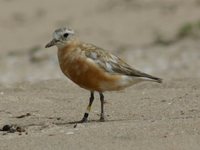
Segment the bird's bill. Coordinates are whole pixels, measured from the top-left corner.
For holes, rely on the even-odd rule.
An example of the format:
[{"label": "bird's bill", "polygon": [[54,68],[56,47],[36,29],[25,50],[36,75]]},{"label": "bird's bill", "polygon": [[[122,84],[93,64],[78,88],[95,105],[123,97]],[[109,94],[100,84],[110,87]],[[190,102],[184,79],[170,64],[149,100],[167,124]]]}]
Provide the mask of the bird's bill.
[{"label": "bird's bill", "polygon": [[45,48],[49,48],[50,47],[55,46],[55,45],[57,41],[54,39],[52,40],[48,43],[46,44]]}]

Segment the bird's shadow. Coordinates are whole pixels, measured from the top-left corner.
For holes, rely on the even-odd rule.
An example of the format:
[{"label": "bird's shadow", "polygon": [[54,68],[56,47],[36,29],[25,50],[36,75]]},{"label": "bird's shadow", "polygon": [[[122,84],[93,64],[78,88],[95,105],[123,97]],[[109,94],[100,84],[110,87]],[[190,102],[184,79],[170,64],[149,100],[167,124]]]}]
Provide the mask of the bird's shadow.
[{"label": "bird's shadow", "polygon": [[89,120],[86,122],[82,122],[79,120],[80,121],[76,121],[62,122],[54,122],[55,125],[70,125],[85,124],[100,123],[105,123],[116,122],[129,121],[129,119],[114,119],[110,120],[106,120],[104,121],[96,120]]}]

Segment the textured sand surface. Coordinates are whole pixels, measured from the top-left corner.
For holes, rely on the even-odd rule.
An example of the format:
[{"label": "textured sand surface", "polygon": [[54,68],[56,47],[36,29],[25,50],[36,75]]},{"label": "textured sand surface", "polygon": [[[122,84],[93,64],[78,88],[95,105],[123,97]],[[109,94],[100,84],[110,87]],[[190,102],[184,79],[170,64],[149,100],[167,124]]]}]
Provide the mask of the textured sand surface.
[{"label": "textured sand surface", "polygon": [[[150,84],[144,83],[120,92],[107,93],[105,94],[107,102],[105,106],[107,121],[103,123],[98,121],[99,118],[100,104],[97,94],[88,123],[77,125],[76,129],[71,122],[80,120],[88,103],[88,97],[89,93],[64,80],[53,80],[45,81],[33,84],[25,83],[16,85],[15,88],[1,89],[0,114],[1,118],[0,122],[0,126],[11,123],[24,127],[28,134],[9,133],[5,135],[0,132],[0,144],[2,150],[10,149],[14,150],[31,149],[105,149],[132,149],[167,150],[172,149],[181,150],[194,149],[198,150],[200,145],[200,103],[199,99],[200,95],[200,82],[199,78],[190,79],[187,78],[183,79],[176,79],[167,81],[161,85],[154,83]],[[28,113],[31,115],[23,118],[15,118]]]},{"label": "textured sand surface", "polygon": [[[61,0],[57,1],[43,0],[0,0],[0,128],[7,124],[22,127],[26,132],[9,133],[0,131],[0,150],[46,150],[83,149],[87,150],[118,149],[151,150],[199,150],[200,144],[200,43],[200,0],[100,0]],[[103,123],[98,122],[100,107],[99,98],[97,94],[89,119],[89,123],[79,125],[75,128],[73,122],[81,119],[88,103],[89,92],[73,84],[62,74],[58,65],[55,47],[48,49],[44,49],[44,45],[51,40],[51,34],[56,28],[67,25],[76,30],[81,40],[95,44],[110,51],[123,58],[131,65],[138,69],[164,79],[164,84],[148,83],[143,83],[129,88],[124,91],[105,93],[106,103],[105,107],[107,121]]]}]

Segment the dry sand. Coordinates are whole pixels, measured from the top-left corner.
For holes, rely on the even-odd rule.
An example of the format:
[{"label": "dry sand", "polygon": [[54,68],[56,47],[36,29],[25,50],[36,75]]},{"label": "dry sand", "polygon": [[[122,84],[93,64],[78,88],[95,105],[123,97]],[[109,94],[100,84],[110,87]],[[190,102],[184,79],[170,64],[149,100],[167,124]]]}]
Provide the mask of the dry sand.
[{"label": "dry sand", "polygon": [[[4,131],[0,135],[0,144],[2,150],[43,149],[117,149],[124,149],[167,150],[171,149],[178,150],[198,150],[200,146],[200,100],[200,81],[198,78],[175,79],[167,81],[161,85],[154,83],[144,83],[120,92],[107,93],[105,94],[107,102],[105,106],[107,121],[102,123],[98,121],[99,117],[100,105],[99,99],[97,94],[88,123],[81,124],[74,128],[74,124],[71,122],[80,120],[88,103],[88,99],[89,93],[64,80],[52,80],[40,82],[32,84],[28,83],[21,83],[12,88],[1,88],[0,115],[1,115],[0,126],[7,124],[16,124],[24,128],[28,134],[22,132],[22,136],[17,133],[10,133],[3,135]],[[20,118],[16,118],[28,113],[31,115]]]},{"label": "dry sand", "polygon": [[[200,0],[194,0],[115,0],[70,0],[61,0],[57,1],[41,0],[0,0],[0,106],[0,127],[12,124],[22,128],[26,131],[10,133],[0,131],[0,150],[31,150],[92,149],[123,149],[146,150],[200,150],[200,48]],[[47,50],[43,47],[51,38],[51,34],[55,28],[66,25],[70,26],[76,30],[83,41],[90,42],[109,50],[123,58],[131,65],[143,71],[164,78],[164,84],[144,83],[131,87],[124,91],[105,93],[106,101],[106,123],[98,122],[100,107],[99,97],[97,96],[88,123],[80,124],[75,128],[72,122],[80,120],[88,103],[89,92],[80,88],[68,80],[60,71],[57,60],[55,47]]]}]

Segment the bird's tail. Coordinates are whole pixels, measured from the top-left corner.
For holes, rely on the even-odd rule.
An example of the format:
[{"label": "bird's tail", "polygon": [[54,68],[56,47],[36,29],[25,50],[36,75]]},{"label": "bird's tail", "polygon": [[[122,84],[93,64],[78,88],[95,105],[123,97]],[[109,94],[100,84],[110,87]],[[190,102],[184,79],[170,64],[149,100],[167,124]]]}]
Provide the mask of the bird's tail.
[{"label": "bird's tail", "polygon": [[162,79],[148,74],[144,73],[142,73],[142,76],[146,78],[148,78],[156,82],[161,83],[162,83],[163,80]]},{"label": "bird's tail", "polygon": [[149,78],[155,81],[155,82],[162,83],[164,81],[160,78],[151,76],[153,77]]},{"label": "bird's tail", "polygon": [[139,77],[146,78],[150,79],[150,80],[155,82],[162,83],[163,80],[160,78],[147,74],[143,72],[137,71],[135,69],[133,77],[134,76],[138,76]]}]

